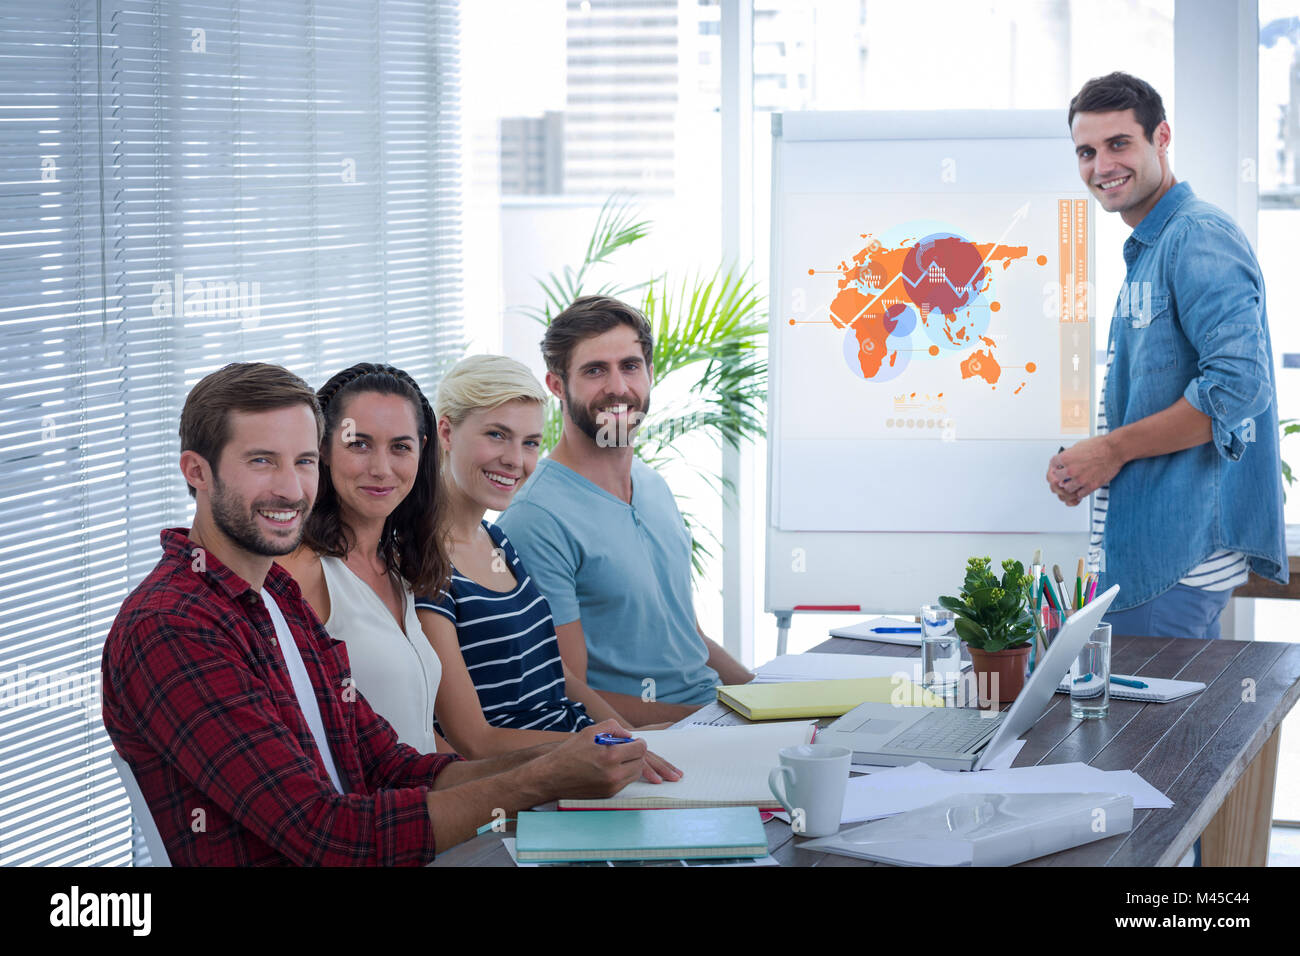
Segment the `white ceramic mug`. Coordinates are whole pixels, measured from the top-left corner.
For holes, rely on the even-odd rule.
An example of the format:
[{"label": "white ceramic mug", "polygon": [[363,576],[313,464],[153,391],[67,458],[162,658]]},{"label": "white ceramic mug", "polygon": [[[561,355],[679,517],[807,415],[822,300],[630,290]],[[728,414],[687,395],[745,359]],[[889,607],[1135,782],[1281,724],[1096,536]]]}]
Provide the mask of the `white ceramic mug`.
[{"label": "white ceramic mug", "polygon": [[815,743],[785,747],[778,752],[781,765],[770,770],[768,781],[770,790],[791,817],[792,830],[799,835],[809,837],[829,836],[839,831],[846,788],[849,777],[852,752],[846,747]]}]

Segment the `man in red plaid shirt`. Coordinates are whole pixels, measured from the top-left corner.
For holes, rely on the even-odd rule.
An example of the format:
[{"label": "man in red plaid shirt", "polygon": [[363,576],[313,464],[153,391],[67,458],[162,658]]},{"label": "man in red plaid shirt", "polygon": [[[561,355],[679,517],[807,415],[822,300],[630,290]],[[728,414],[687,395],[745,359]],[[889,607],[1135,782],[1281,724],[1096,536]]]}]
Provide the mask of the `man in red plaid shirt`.
[{"label": "man in red plaid shirt", "polygon": [[228,366],[200,381],[188,396],[181,421],[181,469],[197,504],[192,528],[162,531],[163,558],[123,604],[106,641],[103,657],[103,716],[111,739],[134,773],[175,865],[425,864],[437,851],[471,837],[480,824],[558,797],[608,797],[641,775],[645,743],[596,746],[596,732],[627,733],[611,720],[564,741],[487,760],[467,761],[453,754],[423,754],[404,744],[352,684],[345,644],[329,637],[289,574],[272,560],[295,549],[316,495],[322,421],[315,394],[301,379],[276,366],[254,363]]}]

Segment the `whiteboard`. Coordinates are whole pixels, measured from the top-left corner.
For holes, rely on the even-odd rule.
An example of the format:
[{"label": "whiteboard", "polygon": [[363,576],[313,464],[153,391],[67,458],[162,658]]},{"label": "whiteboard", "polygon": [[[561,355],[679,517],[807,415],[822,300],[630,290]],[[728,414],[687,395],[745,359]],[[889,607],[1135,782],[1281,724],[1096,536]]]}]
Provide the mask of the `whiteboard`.
[{"label": "whiteboard", "polygon": [[1067,508],[1048,489],[1044,474],[1053,453],[1094,433],[1093,203],[1079,176],[1063,111],[786,113],[774,115],[765,608],[770,611],[853,609],[868,613],[909,613],[959,588],[967,557],[1017,558],[1028,565],[1035,549],[1065,570],[1087,554],[1089,505]]}]

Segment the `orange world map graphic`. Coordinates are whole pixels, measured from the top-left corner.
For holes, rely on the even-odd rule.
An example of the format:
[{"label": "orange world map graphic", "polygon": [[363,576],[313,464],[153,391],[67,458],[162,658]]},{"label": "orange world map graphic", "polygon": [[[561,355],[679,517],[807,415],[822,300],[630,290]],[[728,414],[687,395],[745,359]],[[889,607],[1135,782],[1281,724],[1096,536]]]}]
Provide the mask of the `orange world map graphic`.
[{"label": "orange world map graphic", "polygon": [[[917,242],[907,242],[891,248],[874,241],[839,266],[838,292],[830,306],[831,323],[841,328],[851,328],[858,342],[857,357],[864,378],[874,378],[885,364],[892,368],[898,359],[898,348],[889,349],[888,342],[910,304],[918,311],[921,324],[931,329],[934,322],[953,350],[979,339],[988,349],[977,349],[959,363],[963,378],[978,377],[995,386],[1002,371],[993,354],[994,340],[975,334],[969,305],[992,284],[994,262],[1000,262],[1003,270],[1028,254],[1028,247],[974,242],[955,236],[932,236]],[[937,344],[927,350],[932,357],[942,351]],[[995,300],[988,308],[997,312],[1000,306]]]}]

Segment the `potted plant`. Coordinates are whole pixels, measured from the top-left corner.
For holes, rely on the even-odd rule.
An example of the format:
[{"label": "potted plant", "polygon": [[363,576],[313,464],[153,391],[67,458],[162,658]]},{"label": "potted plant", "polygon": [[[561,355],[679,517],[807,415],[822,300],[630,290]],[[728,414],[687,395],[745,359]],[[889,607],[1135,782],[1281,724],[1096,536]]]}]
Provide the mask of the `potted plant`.
[{"label": "potted plant", "polygon": [[[591,293],[623,298],[640,308],[654,328],[653,387],[657,389],[668,380],[686,384],[685,400],[658,402],[653,424],[638,431],[635,453],[653,468],[675,463],[696,471],[721,494],[735,494],[730,482],[719,473],[719,463],[686,457],[676,439],[697,432],[734,447],[765,435],[766,365],[765,348],[768,328],[762,294],[745,269],[723,266],[678,281],[657,273],[634,283],[597,282],[597,272],[611,264],[611,256],[646,236],[652,224],[640,219],[628,196],[617,193],[606,200],[599,213],[581,263],[539,280],[545,303],[541,307],[522,310],[543,325],[578,298]],[[706,540],[719,544],[710,527],[693,515],[692,503],[679,495],[678,506],[692,534],[692,565],[697,578],[703,575],[705,559],[714,555]],[[559,405],[549,402],[542,446],[549,451],[561,435],[562,421]]]},{"label": "potted plant", "polygon": [[1018,560],[1003,560],[1001,581],[990,569],[991,557],[972,557],[968,560],[963,587],[957,597],[941,596],[938,602],[956,614],[955,627],[958,635],[969,648],[978,685],[981,706],[1014,700],[1023,688],[1026,678],[1028,658],[1036,630],[1029,606],[1032,593],[1032,580]]}]

